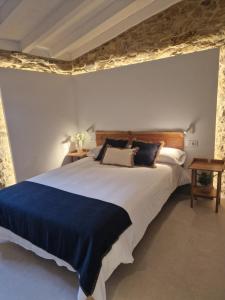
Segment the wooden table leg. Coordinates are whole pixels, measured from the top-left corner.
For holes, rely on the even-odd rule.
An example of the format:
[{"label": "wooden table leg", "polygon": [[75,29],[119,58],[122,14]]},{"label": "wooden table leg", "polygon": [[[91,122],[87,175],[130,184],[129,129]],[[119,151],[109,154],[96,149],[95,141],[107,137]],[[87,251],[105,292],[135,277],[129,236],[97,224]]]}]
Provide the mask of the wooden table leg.
[{"label": "wooden table leg", "polygon": [[195,185],[196,181],[196,177],[195,170],[192,169],[192,176],[191,191],[191,200],[190,205],[192,209],[193,207],[193,199],[194,201],[193,189]]},{"label": "wooden table leg", "polygon": [[218,172],[217,183],[217,188],[216,203],[216,207],[215,212],[218,213],[218,208],[220,203],[221,187],[221,178],[222,172]]},{"label": "wooden table leg", "polygon": [[219,177],[220,177],[219,180],[220,181],[219,185],[219,189],[218,202],[220,206],[221,198],[221,186],[222,176],[222,172]]}]

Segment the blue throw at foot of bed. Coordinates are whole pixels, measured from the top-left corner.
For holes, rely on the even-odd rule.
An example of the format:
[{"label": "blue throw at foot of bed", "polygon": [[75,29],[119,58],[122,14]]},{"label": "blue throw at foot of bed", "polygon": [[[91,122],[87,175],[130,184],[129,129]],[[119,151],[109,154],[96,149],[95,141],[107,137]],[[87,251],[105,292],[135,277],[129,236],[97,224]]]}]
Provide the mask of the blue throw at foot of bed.
[{"label": "blue throw at foot of bed", "polygon": [[81,287],[87,297],[93,293],[101,267],[102,259],[110,250],[114,242],[118,239],[122,232],[131,225],[131,221],[127,212],[122,208],[116,205],[99,200],[67,192],[40,184],[26,181],[0,191],[0,226],[6,228],[37,246],[45,250],[49,253],[69,263],[79,274]]}]

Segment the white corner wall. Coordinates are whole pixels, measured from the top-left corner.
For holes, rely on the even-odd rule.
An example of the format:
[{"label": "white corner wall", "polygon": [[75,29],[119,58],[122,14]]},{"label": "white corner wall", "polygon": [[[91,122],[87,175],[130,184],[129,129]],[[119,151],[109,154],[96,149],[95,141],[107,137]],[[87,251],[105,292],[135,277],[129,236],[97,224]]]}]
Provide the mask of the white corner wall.
[{"label": "white corner wall", "polygon": [[17,181],[20,181],[54,168],[61,166],[65,156],[65,150],[63,142],[67,139],[67,137],[75,132],[76,128],[76,113],[73,90],[70,77],[41,73],[4,69],[0,69],[0,85],[10,140],[12,153]]},{"label": "white corner wall", "polygon": [[212,50],[206,51],[155,61],[114,69],[97,72],[73,77],[75,92],[77,101],[78,123],[81,130],[88,128],[91,124],[95,124],[96,128],[100,130],[162,130],[185,129],[193,122],[196,122],[196,130],[195,134],[187,136],[187,139],[197,139],[200,145],[195,148],[185,147],[189,155],[189,159],[194,156],[207,157],[213,157],[214,153],[215,125],[218,72],[218,64],[219,52],[217,48]]}]

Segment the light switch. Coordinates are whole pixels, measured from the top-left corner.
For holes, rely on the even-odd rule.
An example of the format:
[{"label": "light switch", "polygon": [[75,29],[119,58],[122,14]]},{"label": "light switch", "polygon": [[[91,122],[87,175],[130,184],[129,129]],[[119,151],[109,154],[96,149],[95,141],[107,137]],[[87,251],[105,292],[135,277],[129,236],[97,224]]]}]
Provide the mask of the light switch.
[{"label": "light switch", "polygon": [[197,139],[192,139],[194,140],[185,140],[185,146],[188,148],[194,148],[198,147],[199,143]]}]

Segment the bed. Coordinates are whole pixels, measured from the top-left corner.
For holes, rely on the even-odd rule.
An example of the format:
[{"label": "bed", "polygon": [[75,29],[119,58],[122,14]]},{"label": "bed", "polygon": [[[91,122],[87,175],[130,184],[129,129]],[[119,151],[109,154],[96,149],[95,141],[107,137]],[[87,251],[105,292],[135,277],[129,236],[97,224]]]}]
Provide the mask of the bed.
[{"label": "bed", "polygon": [[[132,263],[133,259],[132,252],[142,238],[148,226],[157,215],[171,194],[178,186],[186,183],[187,179],[182,166],[167,164],[157,164],[156,168],[137,167],[131,168],[125,168],[107,165],[102,165],[90,157],[78,161],[29,179],[26,182],[26,184],[37,184],[41,186],[52,188],[73,195],[79,195],[86,198],[78,198],[81,202],[85,199],[97,199],[98,201],[114,205],[123,209],[128,215],[131,221],[113,242],[112,246],[103,258],[101,264],[91,295],[96,300],[106,300],[106,296],[105,283],[115,269],[122,263]],[[163,140],[166,146],[183,149],[184,143],[184,136],[182,132],[132,132],[110,131],[96,131],[96,141],[97,145],[103,144],[106,138],[121,138],[130,140],[133,139],[158,142]],[[64,266],[71,271],[76,272],[73,265],[54,254],[49,252],[38,246],[38,243],[33,243],[5,227],[0,226],[0,242],[10,241],[32,251],[41,257],[54,260],[60,266]],[[81,286],[77,296],[78,300],[83,300],[87,299],[87,294]],[[90,222],[84,214],[83,219],[83,223]],[[14,222],[11,217],[10,222]]]}]

